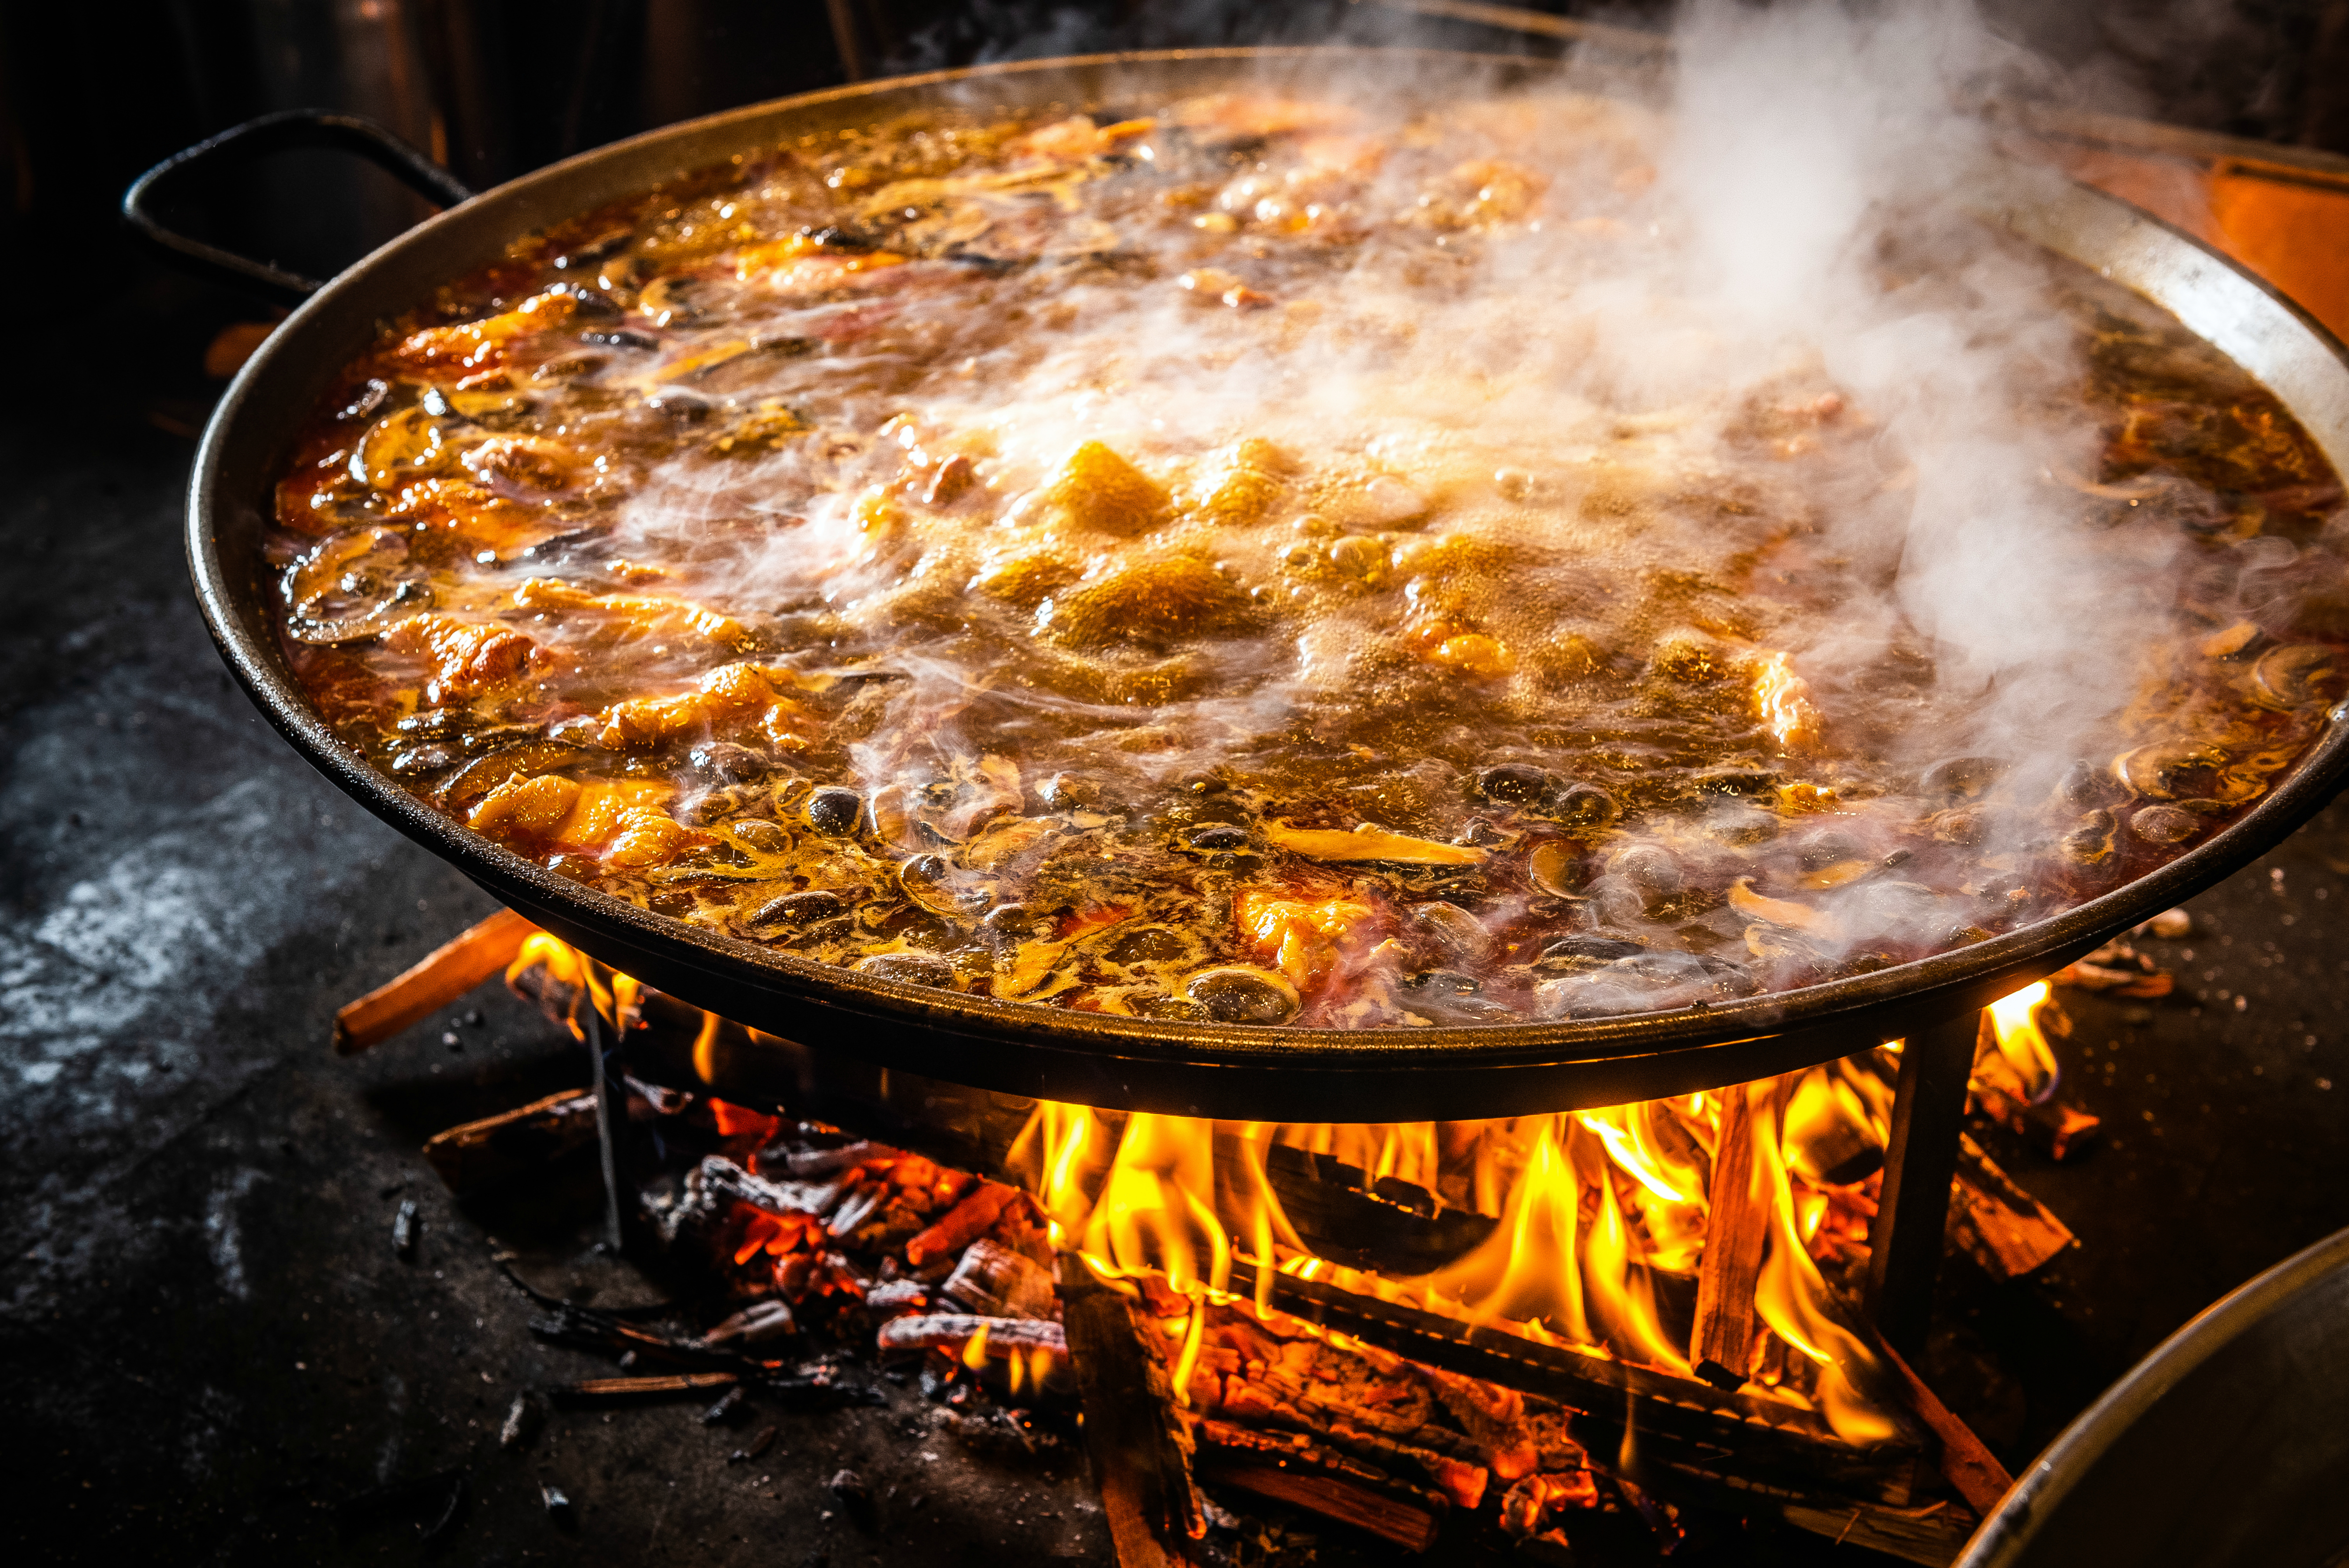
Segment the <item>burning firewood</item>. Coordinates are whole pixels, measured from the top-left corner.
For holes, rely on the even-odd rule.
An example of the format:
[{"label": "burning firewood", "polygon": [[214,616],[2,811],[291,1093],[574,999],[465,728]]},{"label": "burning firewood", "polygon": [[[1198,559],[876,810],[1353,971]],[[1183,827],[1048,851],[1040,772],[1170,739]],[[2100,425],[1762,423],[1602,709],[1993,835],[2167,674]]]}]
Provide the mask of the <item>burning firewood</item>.
[{"label": "burning firewood", "polygon": [[1971,1137],[1961,1135],[1958,1179],[1952,1189],[1949,1224],[1951,1239],[1995,1279],[2016,1279],[2039,1268],[2075,1242],[2073,1235],[2048,1209],[2011,1180]]},{"label": "burning firewood", "polygon": [[451,1192],[463,1194],[543,1167],[553,1159],[596,1142],[595,1100],[592,1088],[561,1092],[506,1112],[453,1127],[434,1136],[423,1147],[424,1158]]},{"label": "burning firewood", "polygon": [[1701,1261],[1689,1361],[1699,1376],[1720,1387],[1733,1390],[1745,1384],[1753,1352],[1754,1292],[1769,1231],[1770,1210],[1755,1197],[1752,1116],[1747,1085],[1723,1090],[1720,1129],[1709,1187],[1710,1230]]},{"label": "burning firewood", "polygon": [[795,1334],[796,1324],[789,1305],[778,1300],[764,1300],[752,1304],[719,1324],[703,1336],[703,1344],[713,1347],[753,1345]]},{"label": "burning firewood", "polygon": [[883,1352],[942,1348],[964,1354],[977,1344],[986,1354],[1005,1356],[1022,1351],[1067,1355],[1069,1345],[1061,1324],[1055,1322],[949,1314],[895,1318],[880,1327],[877,1343]]},{"label": "burning firewood", "polygon": [[1054,1283],[1051,1272],[1030,1257],[983,1237],[968,1246],[957,1268],[940,1288],[942,1293],[980,1314],[1014,1318],[1044,1318],[1054,1311]]},{"label": "burning firewood", "polygon": [[1206,1472],[1218,1483],[1274,1499],[1383,1537],[1414,1552],[1425,1552],[1436,1539],[1437,1522],[1434,1514],[1337,1475],[1268,1465],[1217,1465]]},{"label": "burning firewood", "polygon": [[[1013,1380],[1035,1408],[1073,1383],[1122,1568],[1179,1563],[1209,1512],[1193,1483],[1268,1497],[1410,1546],[1514,1537],[1532,1557],[1630,1533],[1663,1545],[1679,1529],[1651,1480],[1677,1503],[1740,1512],[1800,1507],[1885,1523],[1884,1531],[1962,1529],[1962,1513],[1942,1503],[1948,1526],[1900,1523],[1929,1476],[1935,1438],[1887,1395],[1888,1438],[1846,1438],[1812,1405],[1814,1365],[1758,1323],[1755,1282],[1776,1212],[1753,1198],[1756,1170],[1788,1171],[1733,1093],[1715,1099],[1719,1135],[1656,1145],[1696,1175],[1661,1168],[1640,1179],[1692,1194],[1717,1272],[1690,1345],[1724,1345],[1754,1382],[1731,1392],[1691,1378],[1684,1365],[1562,1344],[1529,1328],[1478,1323],[1312,1254],[1266,1272],[1264,1309],[1246,1299],[1259,1279],[1254,1247],[1236,1247],[1217,1295],[1177,1289],[1146,1265],[1118,1262],[1106,1282],[1074,1259],[1104,1254],[1060,1199],[995,1179],[1011,1169],[1021,1116],[941,1085],[952,1124],[925,1122],[935,1097],[925,1082],[864,1119],[861,1101],[815,1098],[824,1114],[887,1131],[888,1141],[714,1099],[681,1052],[702,1037],[694,1014],[673,1020],[648,996],[625,1034],[630,1072],[704,1085],[658,1106],[638,1093],[666,1147],[690,1151],[684,1182],[647,1197],[658,1223],[646,1229],[702,1261],[732,1298],[702,1336],[637,1335],[573,1314],[564,1343],[653,1360],[669,1376],[732,1371],[755,1389],[799,1378],[727,1327],[756,1325],[923,1361],[922,1388],[953,1406],[952,1428],[1030,1453],[1034,1434],[999,1407]],[[1334,1154],[1281,1148],[1249,1170],[1213,1149],[1214,1180],[1266,1180],[1286,1203],[1302,1181],[1321,1201],[1294,1207],[1316,1227],[1341,1216],[1334,1192],[1413,1232],[1406,1252],[1432,1267],[1504,1233],[1467,1171],[1426,1160],[1405,1179],[1340,1139]],[[1802,1248],[1835,1267],[1866,1252],[1869,1179],[1836,1179],[1850,1162],[1810,1149],[1795,1180]],[[1393,1276],[1407,1272],[1367,1233],[1335,1254]],[[1619,1476],[1585,1453],[1618,1454],[1634,1429],[1640,1469]],[[1118,1120],[1103,1116],[1087,1147],[1116,1147]],[[1060,1244],[1061,1285],[1048,1274],[1047,1213]],[[1623,1214],[1647,1225],[1664,1210],[1625,1204]],[[1589,1192],[1590,1174],[1562,1159],[1559,1170]],[[1733,1248],[1747,1214],[1759,1246]],[[1850,1119],[1864,1130],[1872,1099],[1863,1093]]]},{"label": "burning firewood", "polygon": [[1165,1568],[1173,1560],[1161,1537],[1196,1540],[1205,1534],[1206,1520],[1191,1478],[1192,1438],[1173,1412],[1173,1389],[1164,1365],[1149,1353],[1127,1298],[1093,1280],[1080,1261],[1064,1259],[1061,1277],[1066,1337],[1085,1418],[1083,1438],[1115,1549],[1118,1568]]},{"label": "burning firewood", "polygon": [[511,964],[536,927],[512,910],[502,909],[436,950],[392,981],[338,1010],[334,1024],[333,1044],[336,1054],[355,1054],[396,1035],[465,994]]},{"label": "burning firewood", "polygon": [[905,1246],[906,1260],[916,1266],[966,1247],[994,1224],[1007,1207],[1023,1197],[1017,1189],[985,1179],[937,1222],[914,1237]]}]

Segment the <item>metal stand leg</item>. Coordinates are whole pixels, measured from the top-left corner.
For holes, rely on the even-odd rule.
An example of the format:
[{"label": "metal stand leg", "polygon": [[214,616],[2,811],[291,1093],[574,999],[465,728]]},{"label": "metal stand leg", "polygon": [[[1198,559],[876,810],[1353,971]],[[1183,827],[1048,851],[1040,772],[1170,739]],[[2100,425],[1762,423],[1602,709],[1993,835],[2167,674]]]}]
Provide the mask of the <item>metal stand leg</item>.
[{"label": "metal stand leg", "polygon": [[616,1093],[606,1070],[600,1017],[591,999],[585,1009],[585,1032],[591,1056],[597,1129],[606,1203],[605,1250],[616,1256],[623,1251],[625,1243],[619,1174],[617,1140],[625,1115],[625,1099]]},{"label": "metal stand leg", "polygon": [[1871,1255],[1866,1291],[1867,1314],[1883,1338],[1913,1365],[1920,1361],[1932,1305],[1981,1015],[1972,1010],[1957,1018],[1910,1035],[1904,1047],[1891,1116],[1880,1207],[1870,1231]]}]

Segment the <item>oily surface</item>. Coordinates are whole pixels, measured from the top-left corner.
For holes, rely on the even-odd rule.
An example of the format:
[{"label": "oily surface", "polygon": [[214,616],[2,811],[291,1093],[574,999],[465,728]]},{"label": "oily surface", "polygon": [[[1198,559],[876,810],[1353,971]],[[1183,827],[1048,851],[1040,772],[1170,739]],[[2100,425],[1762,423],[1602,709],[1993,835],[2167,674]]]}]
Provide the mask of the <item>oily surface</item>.
[{"label": "oily surface", "polygon": [[1945,472],[1890,410],[1847,394],[1827,354],[1741,348],[1680,264],[1642,111],[1574,95],[1423,107],[1225,95],[997,123],[927,119],[747,153],[740,165],[536,239],[386,337],[314,427],[278,494],[284,627],[305,681],[338,732],[440,809],[605,893],[705,927],[906,981],[1115,1013],[1350,1027],[1612,1015],[1785,989],[1958,947],[2069,907],[2179,853],[2260,796],[2315,736],[2334,689],[2334,476],[2278,405],[2160,317],[1973,235],[1966,269],[1926,265],[1953,243],[1929,213],[1912,247],[1886,242],[1871,286],[1986,334],[1997,439],[2045,457],[2014,570],[2066,578],[2129,609],[2018,671],[1962,669],[1905,516]]}]

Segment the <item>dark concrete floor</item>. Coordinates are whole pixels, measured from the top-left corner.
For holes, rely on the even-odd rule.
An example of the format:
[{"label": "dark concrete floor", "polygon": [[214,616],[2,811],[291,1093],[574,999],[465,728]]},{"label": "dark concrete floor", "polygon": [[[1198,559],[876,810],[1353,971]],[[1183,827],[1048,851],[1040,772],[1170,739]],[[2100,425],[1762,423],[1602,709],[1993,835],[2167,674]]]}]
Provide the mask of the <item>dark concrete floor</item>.
[{"label": "dark concrete floor", "polygon": [[[223,677],[185,588],[178,497],[192,444],[150,429],[54,422],[0,430],[10,571],[0,576],[0,1183],[1,1536],[16,1562],[494,1561],[973,1563],[1102,1559],[1104,1533],[1079,1467],[1001,1468],[957,1448],[916,1393],[884,1384],[887,1407],[793,1417],[758,1464],[727,1465],[744,1430],[704,1430],[696,1406],[557,1416],[522,1450],[501,1452],[494,1434],[519,1387],[595,1373],[579,1356],[537,1345],[491,1260],[502,1246],[545,1286],[642,1292],[588,1249],[593,1193],[551,1191],[533,1206],[458,1213],[415,1153],[429,1132],[581,1081],[581,1063],[537,1018],[494,988],[358,1061],[325,1054],[330,1012],[490,909],[477,889],[344,800],[279,742]],[[2078,1232],[2084,1245],[2029,1281],[2000,1287],[1952,1269],[1933,1369],[1952,1398],[2017,1467],[2123,1369],[2210,1300],[2349,1220],[2340,1154],[2349,1125],[2348,962],[2332,915],[2349,896],[2349,815],[2335,807],[2270,857],[2195,903],[2197,935],[2159,950],[2187,982],[2172,1000],[2137,1006],[2077,999],[2064,1057],[2075,1096],[2108,1121],[2105,1147],[2060,1168],[1994,1142],[1993,1151]],[[863,1468],[884,1500],[877,1533],[844,1519],[823,1484],[842,1466]],[[412,1198],[424,1223],[413,1262],[393,1257],[392,1215]],[[460,1471],[470,1495],[438,1542],[419,1544]],[[559,1485],[575,1504],[566,1527],[542,1510],[539,1486]]]}]

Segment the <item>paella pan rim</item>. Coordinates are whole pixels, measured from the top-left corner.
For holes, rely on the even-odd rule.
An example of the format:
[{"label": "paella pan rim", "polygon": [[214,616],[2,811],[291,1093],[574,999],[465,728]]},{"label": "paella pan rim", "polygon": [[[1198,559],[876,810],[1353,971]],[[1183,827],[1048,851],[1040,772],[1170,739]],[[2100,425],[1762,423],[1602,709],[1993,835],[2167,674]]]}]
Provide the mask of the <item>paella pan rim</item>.
[{"label": "paella pan rim", "polygon": [[[1575,1108],[1737,1082],[1835,1058],[1976,1008],[2054,970],[2247,865],[2330,801],[2349,765],[2349,726],[2333,722],[2288,776],[2242,817],[2175,861],[2060,916],[1966,948],[1870,973],[1714,1005],[1589,1020],[1351,1031],[1121,1018],[933,990],[843,970],[684,925],[571,882],[439,815],[336,738],[299,688],[270,628],[258,548],[278,460],[300,416],[384,319],[483,262],[518,236],[802,126],[840,125],[948,88],[1002,88],[1030,101],[1081,95],[1119,74],[1199,91],[1268,62],[1292,67],[1332,55],[1409,55],[1416,64],[1526,78],[1541,62],[1444,52],[1305,48],[1167,51],[1010,63],[830,89],[650,131],[524,176],[435,216],[347,269],[280,326],[229,387],[206,430],[191,483],[186,526],[191,573],[207,626],[234,676],[294,748],[367,809],[563,939],[647,983],[750,1026],[815,1046],[982,1087],[1119,1106],[1226,1116],[1308,1115],[1321,1120],[1408,1120]],[[2182,258],[2273,317],[2276,330],[2306,336],[2339,391],[2342,439],[2323,443],[2338,467],[2349,467],[2349,357],[2301,312],[2222,258],[2114,200],[2080,188],[2065,198],[2136,245],[2180,247]]]}]

